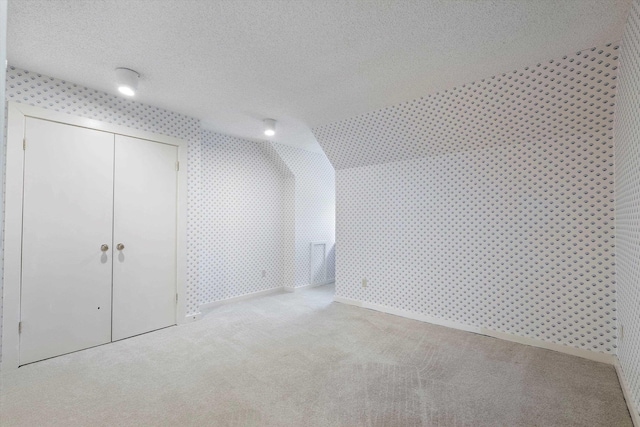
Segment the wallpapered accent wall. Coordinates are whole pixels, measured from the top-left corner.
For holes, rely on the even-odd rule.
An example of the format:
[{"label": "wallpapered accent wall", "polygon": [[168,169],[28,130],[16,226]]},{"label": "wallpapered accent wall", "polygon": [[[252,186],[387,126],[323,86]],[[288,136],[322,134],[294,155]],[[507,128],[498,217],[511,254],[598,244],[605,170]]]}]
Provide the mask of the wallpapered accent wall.
[{"label": "wallpapered accent wall", "polygon": [[202,224],[201,229],[202,249],[200,257],[201,304],[228,299],[237,296],[283,287],[300,287],[310,283],[310,241],[326,241],[328,250],[327,267],[329,279],[334,276],[335,210],[335,171],[324,154],[305,151],[273,142],[255,142],[203,130],[202,134],[201,171],[202,193],[201,212]]},{"label": "wallpapered accent wall", "polygon": [[515,141],[525,142],[539,139],[587,141],[610,138],[610,122],[613,112],[618,46],[607,45],[539,63],[522,69],[484,79],[349,119],[315,128],[314,133],[336,170],[497,147]]},{"label": "wallpapered accent wall", "polygon": [[203,303],[222,300],[241,295],[282,287],[284,278],[284,248],[286,196],[286,180],[292,178],[292,174],[268,143],[252,142],[203,130],[201,163],[202,181],[202,222],[200,230],[203,249],[200,262],[200,272]]},{"label": "wallpapered accent wall", "polygon": [[616,292],[614,278],[614,173],[612,127],[617,80],[618,46],[609,44],[553,59],[360,116],[314,129],[314,133],[336,169],[337,225],[336,295],[454,322],[604,353],[615,353],[617,345]]},{"label": "wallpapered accent wall", "polygon": [[617,277],[619,320],[623,330],[619,342],[618,357],[632,396],[636,411],[640,411],[640,1],[634,0],[622,40],[619,80],[619,91],[614,131],[616,163],[616,223],[617,257],[616,273]]},{"label": "wallpapered accent wall", "polygon": [[327,261],[326,270],[327,282],[335,277],[335,171],[326,156],[322,153],[314,153],[279,144],[273,142],[272,146],[293,173],[295,190],[295,212],[293,216],[295,220],[295,241],[294,245],[295,269],[295,275],[293,287],[300,287],[311,283],[310,272],[310,242],[326,242]]}]

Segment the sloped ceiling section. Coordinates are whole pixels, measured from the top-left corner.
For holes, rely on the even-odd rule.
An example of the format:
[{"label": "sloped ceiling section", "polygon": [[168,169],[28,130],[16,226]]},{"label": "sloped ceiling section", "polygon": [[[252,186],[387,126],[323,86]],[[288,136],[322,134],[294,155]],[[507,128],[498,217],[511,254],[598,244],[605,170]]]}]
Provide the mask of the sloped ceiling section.
[{"label": "sloped ceiling section", "polygon": [[617,72],[618,45],[607,44],[528,66],[511,72],[494,76],[348,119],[315,128],[313,132],[336,170],[491,148],[513,143],[526,144],[530,141],[550,139],[575,143],[581,141],[599,141],[608,137],[612,126]]}]

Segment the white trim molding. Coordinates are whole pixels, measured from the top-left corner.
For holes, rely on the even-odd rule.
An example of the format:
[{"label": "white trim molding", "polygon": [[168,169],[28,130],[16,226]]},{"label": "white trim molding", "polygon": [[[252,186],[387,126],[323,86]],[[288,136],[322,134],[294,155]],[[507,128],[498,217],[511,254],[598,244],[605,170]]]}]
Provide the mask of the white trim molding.
[{"label": "white trim molding", "polygon": [[198,312],[185,316],[182,322],[179,322],[179,324],[183,324],[192,323],[201,320],[203,315],[199,310]]},{"label": "white trim molding", "polygon": [[284,287],[283,290],[287,292],[294,292],[306,289],[318,287],[326,285],[334,284],[335,283],[334,279],[329,279],[321,283],[312,284],[308,284],[296,287]]},{"label": "white trim molding", "polygon": [[245,300],[268,295],[281,293],[284,291],[288,291],[288,288],[284,287],[278,287],[274,288],[265,290],[242,295],[222,300],[213,301],[208,303],[203,304],[199,306],[200,313],[197,313],[201,316],[202,311],[205,311],[217,307]]},{"label": "white trim molding", "polygon": [[[314,242],[310,242],[309,268],[309,284],[317,284],[319,285],[327,283],[327,241],[316,241]],[[323,254],[322,258],[323,278],[321,282],[317,283],[313,283],[314,277],[314,248],[317,246],[322,246]]]},{"label": "white trim molding", "polygon": [[[221,306],[249,299],[273,294],[286,293],[294,293],[302,290],[327,285],[335,282],[331,281],[330,282],[317,284],[310,284],[297,287],[290,287],[286,286],[282,287],[278,287],[261,291],[255,292],[234,297],[222,300],[214,301],[200,305],[199,308],[200,312],[196,315],[201,316],[201,312]],[[198,319],[194,319],[199,321],[199,316]]]},{"label": "white trim molding", "polygon": [[632,419],[632,421],[635,427],[640,427],[640,408],[636,408],[634,402],[628,383],[624,374],[624,371],[620,363],[618,358],[616,356],[615,360],[614,365],[627,406]]},{"label": "white trim molding", "polygon": [[167,136],[134,129],[20,103],[8,102],[6,168],[4,272],[2,342],[2,370],[13,369],[19,367],[19,340],[18,325],[20,321],[20,305],[22,234],[23,165],[24,157],[23,142],[25,131],[25,122],[27,117],[37,118],[59,123],[102,131],[176,146],[178,150],[178,160],[180,165],[178,173],[177,228],[177,285],[178,303],[176,313],[176,324],[186,323],[195,316],[186,316],[187,241],[187,141]]},{"label": "white trim molding", "polygon": [[335,296],[334,301],[341,303],[364,308],[428,323],[474,333],[517,343],[551,350],[595,361],[613,365],[616,359],[614,355],[591,351],[554,343],[550,343],[532,338],[524,337],[483,328],[466,325],[459,323],[406,311],[372,303]]}]

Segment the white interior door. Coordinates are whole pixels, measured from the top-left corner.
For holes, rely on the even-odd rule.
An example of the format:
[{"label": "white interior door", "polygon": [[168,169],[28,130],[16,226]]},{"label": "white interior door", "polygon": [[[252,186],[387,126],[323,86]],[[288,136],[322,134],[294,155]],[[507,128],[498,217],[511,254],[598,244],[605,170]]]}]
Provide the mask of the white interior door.
[{"label": "white interior door", "polygon": [[[115,143],[114,222],[113,309],[113,341],[176,324],[176,242],[177,222],[177,147],[145,140],[116,135]],[[118,245],[123,245],[124,249],[118,249]]]},{"label": "white interior door", "polygon": [[[105,343],[111,341],[111,317],[112,261],[111,256],[114,134],[32,118],[26,118],[26,142],[24,176],[21,306],[20,365]],[[101,251],[101,245],[109,245],[109,250]]]}]

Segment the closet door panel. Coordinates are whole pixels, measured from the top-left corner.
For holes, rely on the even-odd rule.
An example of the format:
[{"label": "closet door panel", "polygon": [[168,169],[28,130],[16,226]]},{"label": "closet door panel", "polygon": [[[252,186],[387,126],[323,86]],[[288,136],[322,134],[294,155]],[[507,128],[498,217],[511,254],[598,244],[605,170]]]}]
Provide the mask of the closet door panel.
[{"label": "closet door panel", "polygon": [[[23,235],[21,303],[20,365],[105,343],[111,340],[112,223],[114,134],[31,118],[26,118],[26,141],[23,198]],[[101,245],[108,245],[109,249],[103,251]]]},{"label": "closet door panel", "polygon": [[[145,140],[117,135],[115,141],[114,227],[113,334],[114,341],[176,324],[176,246],[177,214],[177,147]],[[118,245],[123,245],[123,249],[118,249]]]}]

